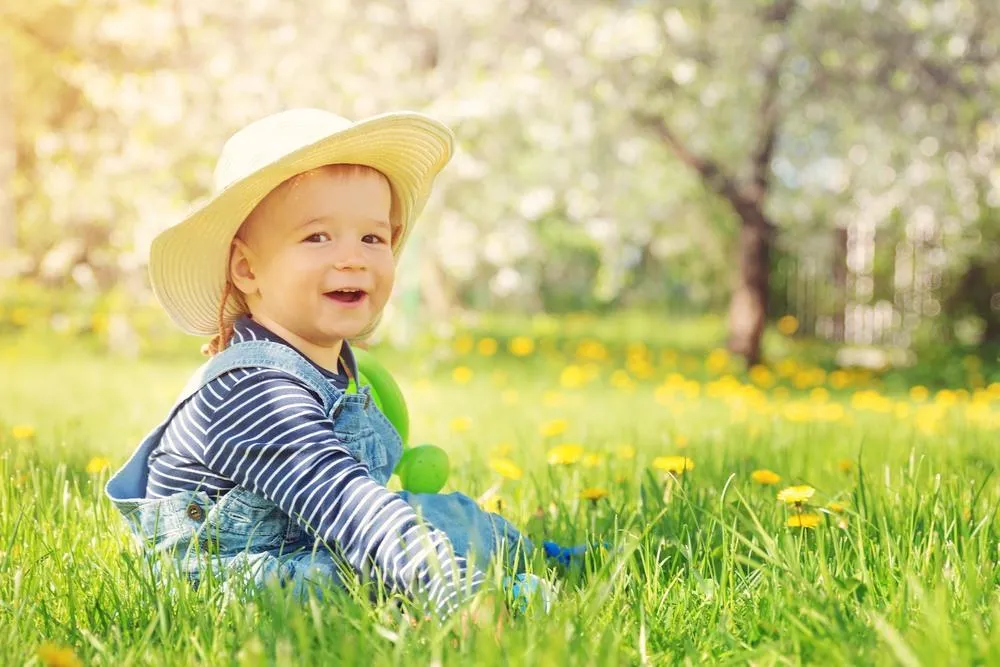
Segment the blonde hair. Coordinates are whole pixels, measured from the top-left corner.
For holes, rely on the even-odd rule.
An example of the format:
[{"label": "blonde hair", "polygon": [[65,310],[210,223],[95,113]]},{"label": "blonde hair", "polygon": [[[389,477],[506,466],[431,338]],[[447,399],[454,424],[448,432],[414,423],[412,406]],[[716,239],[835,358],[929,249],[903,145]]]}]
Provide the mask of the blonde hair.
[{"label": "blonde hair", "polygon": [[[401,224],[396,224],[392,212],[398,209],[394,188],[386,175],[374,168],[367,165],[348,163],[337,163],[324,166],[294,175],[280,184],[266,195],[249,213],[233,237],[242,239],[241,234],[249,221],[258,213],[264,203],[280,192],[294,189],[301,180],[323,170],[330,171],[342,176],[369,174],[381,177],[389,184],[391,195],[391,207],[390,218],[393,222],[391,230],[391,246],[395,246],[403,230]],[[201,347],[201,354],[212,357],[228,347],[234,334],[234,321],[237,316],[250,312],[242,296],[231,281],[230,273],[232,247],[226,265],[226,278],[218,310],[218,331],[209,341]],[[234,296],[238,300],[236,317],[226,319],[228,301]],[[360,335],[362,339],[371,333],[381,319],[381,313],[375,319]]]}]

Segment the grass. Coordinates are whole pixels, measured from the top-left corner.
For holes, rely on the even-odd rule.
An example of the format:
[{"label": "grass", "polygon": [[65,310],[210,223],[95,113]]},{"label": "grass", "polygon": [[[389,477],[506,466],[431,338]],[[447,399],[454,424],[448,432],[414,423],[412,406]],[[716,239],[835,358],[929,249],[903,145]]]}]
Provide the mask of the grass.
[{"label": "grass", "polygon": [[[524,478],[501,485],[502,513],[533,535],[569,543],[600,538],[616,545],[575,571],[546,573],[561,587],[556,609],[547,616],[535,610],[507,624],[498,640],[490,626],[463,633],[451,624],[426,623],[412,629],[388,604],[372,606],[340,593],[299,605],[280,591],[224,593],[213,586],[158,585],[132,548],[123,523],[101,493],[104,481],[163,414],[198,359],[195,355],[126,360],[101,355],[67,341],[52,355],[38,341],[6,340],[0,347],[0,616],[0,664],[177,665],[342,664],[874,664],[879,665],[1000,664],[1000,484],[994,468],[1000,457],[1000,390],[884,395],[877,380],[854,375],[847,386],[830,386],[829,376],[795,387],[803,369],[786,368],[790,390],[754,388],[742,375],[722,379],[730,369],[719,356],[681,371],[666,355],[650,354],[646,365],[613,352],[605,359],[591,346],[584,361],[569,344],[536,350],[523,358],[479,355],[476,340],[410,355],[386,352],[410,402],[414,442],[434,442],[451,452],[450,487],[476,497],[499,480],[489,461],[505,457],[524,470]],[[789,484],[809,484],[817,493],[802,510],[777,502],[776,491]],[[547,451],[565,443],[579,444],[587,457],[563,466],[546,463]],[[657,468],[665,455],[689,456],[695,467],[676,477]],[[821,517],[816,529],[786,526],[798,510]],[[783,478],[775,487],[755,483],[750,473],[765,467]],[[586,488],[608,492],[597,502],[580,498]]]}]

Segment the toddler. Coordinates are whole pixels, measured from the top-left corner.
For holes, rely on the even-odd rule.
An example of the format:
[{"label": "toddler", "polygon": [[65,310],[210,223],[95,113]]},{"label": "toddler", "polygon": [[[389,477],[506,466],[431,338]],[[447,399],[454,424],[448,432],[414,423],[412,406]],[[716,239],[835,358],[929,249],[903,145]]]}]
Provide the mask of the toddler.
[{"label": "toddler", "polygon": [[[510,523],[461,494],[393,493],[385,486],[403,451],[399,434],[375,406],[366,387],[347,391],[358,370],[348,340],[364,339],[376,326],[393,286],[395,263],[439,173],[452,156],[452,135],[444,125],[420,114],[402,111],[353,122],[319,109],[293,109],[255,121],[227,140],[217,164],[213,199],[154,240],[148,262],[154,294],[174,322],[190,334],[214,336],[205,351],[212,357],[195,373],[166,419],[145,438],[130,459],[108,482],[106,492],[149,553],[167,552],[196,586],[210,573],[225,583],[238,576],[258,585],[277,580],[299,592],[352,577],[365,577],[418,603],[424,611],[446,618],[483,584],[489,559],[502,556],[515,571],[534,547]],[[504,579],[515,595],[539,590],[547,607],[547,591],[537,578],[517,573]],[[564,561],[582,551],[545,542],[545,555]]]}]

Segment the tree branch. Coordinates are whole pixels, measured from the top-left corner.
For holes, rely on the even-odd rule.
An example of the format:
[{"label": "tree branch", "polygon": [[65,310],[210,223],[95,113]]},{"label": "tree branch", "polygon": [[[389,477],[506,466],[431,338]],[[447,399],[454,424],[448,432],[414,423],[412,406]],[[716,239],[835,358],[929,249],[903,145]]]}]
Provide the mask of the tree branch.
[{"label": "tree branch", "polygon": [[751,153],[751,183],[747,195],[749,199],[760,206],[769,191],[771,171],[770,166],[776,145],[779,128],[782,118],[779,108],[778,100],[781,89],[780,84],[780,73],[788,51],[787,26],[798,5],[794,0],[782,0],[769,8],[765,17],[767,23],[780,25],[782,29],[782,44],[765,65],[764,70],[765,87],[758,109],[757,117],[759,130],[757,143]]},{"label": "tree branch", "polygon": [[635,121],[640,125],[655,132],[671,149],[682,162],[695,170],[710,189],[728,200],[735,206],[743,198],[735,182],[726,174],[722,170],[714,160],[695,154],[668,126],[663,118],[657,115],[637,109],[633,111],[632,115]]}]

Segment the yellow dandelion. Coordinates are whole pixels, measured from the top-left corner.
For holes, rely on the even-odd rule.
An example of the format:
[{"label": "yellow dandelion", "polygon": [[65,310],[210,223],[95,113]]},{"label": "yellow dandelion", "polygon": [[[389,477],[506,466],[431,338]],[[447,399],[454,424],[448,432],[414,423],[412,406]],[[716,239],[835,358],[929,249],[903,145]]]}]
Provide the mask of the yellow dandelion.
[{"label": "yellow dandelion", "polygon": [[846,511],[846,505],[840,502],[833,501],[828,503],[826,507],[828,510],[834,513],[841,514]]},{"label": "yellow dandelion", "polygon": [[616,450],[617,457],[624,460],[629,460],[634,458],[636,453],[635,449],[632,445],[626,444],[622,444],[617,447]]},{"label": "yellow dandelion", "polygon": [[86,472],[89,474],[98,474],[111,467],[110,461],[106,458],[101,456],[97,456],[90,459],[86,466]]},{"label": "yellow dandelion", "polygon": [[465,334],[459,336],[454,340],[453,347],[456,354],[461,355],[465,355],[472,351],[474,343],[472,336]]},{"label": "yellow dandelion", "polygon": [[843,458],[838,461],[837,466],[840,471],[846,474],[852,472],[854,468],[854,460]]},{"label": "yellow dandelion", "polygon": [[813,513],[796,513],[788,518],[786,525],[790,527],[809,528],[815,528],[820,524],[822,519],[820,515]]},{"label": "yellow dandelion", "polygon": [[591,453],[585,455],[582,460],[582,465],[586,467],[597,467],[603,463],[603,456],[599,454],[595,453]]},{"label": "yellow dandelion", "polygon": [[722,348],[718,348],[711,351],[706,359],[705,366],[710,372],[717,374],[722,373],[728,366],[730,362],[730,355],[728,351]]},{"label": "yellow dandelion", "polygon": [[494,355],[497,351],[498,347],[498,343],[495,339],[487,337],[480,340],[477,345],[477,348],[480,355],[489,357]]},{"label": "yellow dandelion", "polygon": [[689,438],[684,435],[677,435],[673,437],[673,444],[677,447],[682,449],[687,447],[689,443]]},{"label": "yellow dandelion", "polygon": [[22,307],[14,307],[10,313],[10,322],[16,326],[23,327],[27,325],[32,318],[32,313],[29,309]]},{"label": "yellow dandelion", "polygon": [[453,432],[458,433],[464,432],[469,430],[472,424],[472,420],[467,417],[456,417],[451,420],[450,424],[450,428]]},{"label": "yellow dandelion", "polygon": [[779,332],[780,333],[785,336],[790,336],[797,332],[799,328],[799,321],[794,315],[785,315],[778,320],[776,326]]},{"label": "yellow dandelion", "polygon": [[927,387],[921,385],[917,385],[910,388],[909,393],[910,399],[916,402],[923,402],[927,400],[929,396],[929,391]]},{"label": "yellow dandelion", "polygon": [[851,383],[851,376],[846,372],[842,370],[835,370],[829,374],[828,379],[831,386],[835,389],[844,389]]},{"label": "yellow dandelion", "polygon": [[681,474],[686,471],[694,469],[695,465],[691,458],[683,456],[671,455],[673,456],[663,456],[654,458],[652,465],[655,469],[675,474]]},{"label": "yellow dandelion", "polygon": [[34,426],[25,424],[17,425],[12,428],[11,432],[15,440],[27,440],[31,438],[36,434],[36,430]]},{"label": "yellow dandelion", "polygon": [[610,383],[613,387],[619,390],[626,391],[634,388],[635,384],[634,380],[629,375],[625,370],[617,369],[611,374]]},{"label": "yellow dandelion", "polygon": [[605,361],[608,357],[608,350],[600,341],[592,340],[584,340],[577,345],[576,352],[577,357],[584,360],[595,361]]},{"label": "yellow dandelion", "polygon": [[82,667],[82,663],[71,648],[60,646],[50,642],[45,642],[38,647],[37,654],[42,664],[48,667]]},{"label": "yellow dandelion", "polygon": [[452,374],[453,380],[456,384],[464,385],[471,381],[473,374],[472,370],[465,366],[459,366],[454,369]]},{"label": "yellow dandelion", "polygon": [[584,450],[581,445],[573,443],[566,443],[553,447],[548,451],[547,460],[550,465],[571,465],[580,461],[584,454]]},{"label": "yellow dandelion", "polygon": [[759,469],[752,471],[751,476],[752,480],[757,483],[765,486],[777,484],[782,478],[776,473],[768,469]]},{"label": "yellow dandelion", "polygon": [[481,508],[485,511],[495,513],[501,513],[504,507],[504,500],[498,495],[493,495],[483,500],[480,504]]},{"label": "yellow dandelion", "polygon": [[510,341],[509,348],[512,355],[519,357],[529,356],[535,349],[535,343],[531,338],[524,336],[517,336]]},{"label": "yellow dandelion", "polygon": [[515,463],[509,459],[505,458],[494,458],[490,460],[489,465],[492,470],[503,477],[510,480],[516,481],[521,479],[523,475],[522,469]]},{"label": "yellow dandelion", "polygon": [[555,437],[565,433],[569,426],[568,420],[561,418],[548,421],[541,425],[540,430],[541,435],[545,437]]},{"label": "yellow dandelion", "polygon": [[562,387],[569,389],[579,388],[585,384],[587,380],[587,375],[582,365],[571,364],[564,367],[560,374],[560,383]]},{"label": "yellow dandelion", "polygon": [[800,505],[808,501],[815,493],[815,489],[807,485],[798,485],[785,488],[777,494],[777,499],[788,504]]},{"label": "yellow dandelion", "polygon": [[580,499],[591,501],[596,504],[596,502],[607,497],[609,495],[607,490],[599,487],[589,487],[582,490],[580,494]]},{"label": "yellow dandelion", "polygon": [[749,371],[749,377],[752,383],[763,388],[770,388],[774,386],[775,382],[775,378],[772,372],[766,366],[760,365],[753,365]]}]

